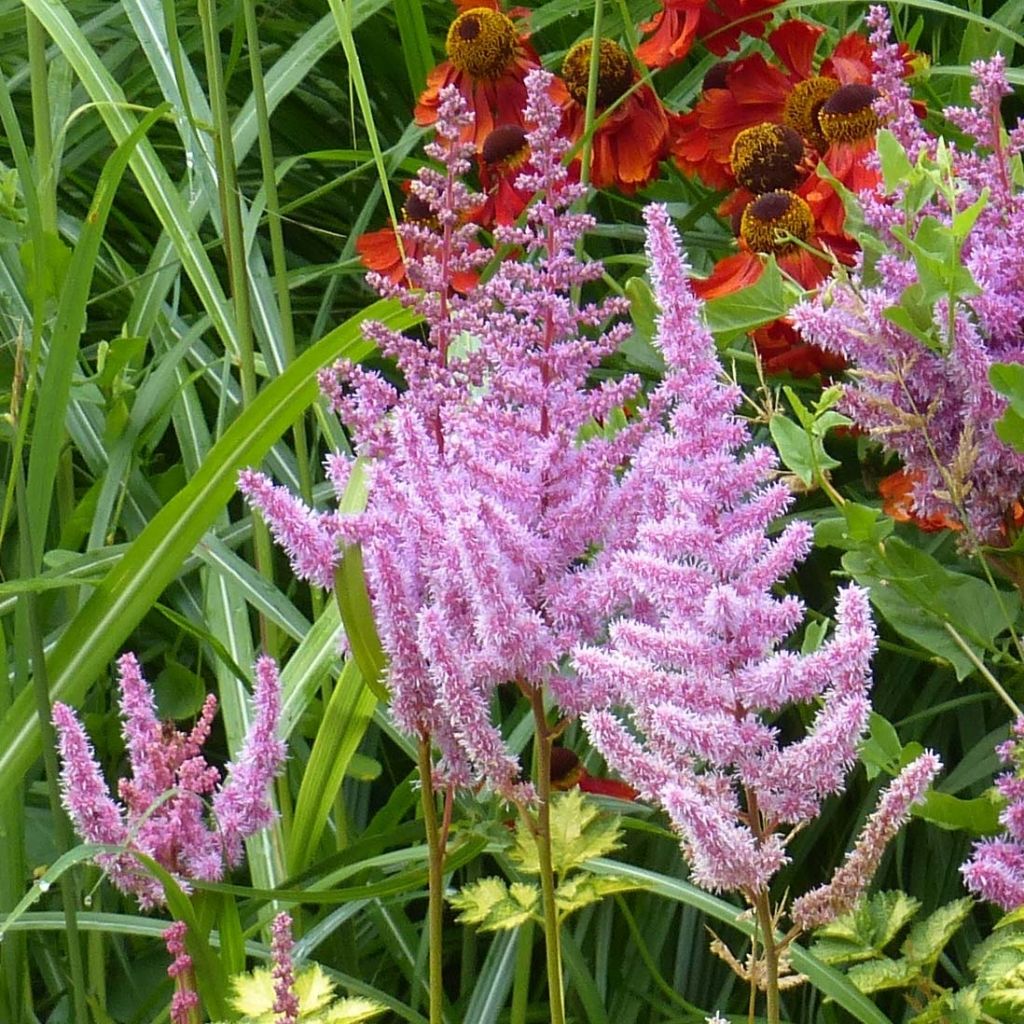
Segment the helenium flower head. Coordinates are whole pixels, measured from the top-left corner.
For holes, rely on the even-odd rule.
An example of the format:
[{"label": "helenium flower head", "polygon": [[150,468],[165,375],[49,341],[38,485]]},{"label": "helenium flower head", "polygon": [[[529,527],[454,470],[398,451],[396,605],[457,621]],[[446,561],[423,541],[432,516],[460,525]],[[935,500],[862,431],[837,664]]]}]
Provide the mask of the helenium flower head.
[{"label": "helenium flower head", "polygon": [[[117,801],[110,794],[88,738],[72,708],[56,701],[51,716],[57,731],[63,802],[79,835],[87,842],[121,846],[147,854],[186,886],[189,880],[217,881],[241,860],[243,840],[271,824],[276,816],[266,791],[284,762],[285,745],[276,735],[281,699],[277,666],[266,656],[257,662],[253,721],[237,759],[229,765],[222,781],[220,770],[206,762],[201,751],[216,711],[216,698],[208,696],[197,724],[186,734],[157,718],[154,697],[133,654],[127,653],[118,662],[121,718],[130,774],[119,781]],[[135,894],[144,910],[164,903],[163,886],[130,854],[101,853],[96,859],[121,891]]]}]

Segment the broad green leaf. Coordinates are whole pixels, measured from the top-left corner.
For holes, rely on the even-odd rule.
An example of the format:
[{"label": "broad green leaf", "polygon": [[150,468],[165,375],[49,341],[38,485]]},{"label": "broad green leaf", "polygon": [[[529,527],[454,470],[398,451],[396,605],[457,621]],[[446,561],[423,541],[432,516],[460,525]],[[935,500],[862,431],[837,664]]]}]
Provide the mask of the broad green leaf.
[{"label": "broad green leaf", "polygon": [[886,192],[892,194],[910,178],[914,168],[901,144],[893,133],[888,128],[881,128],[876,135],[876,146]]},{"label": "broad green leaf", "polygon": [[1009,403],[1002,417],[995,426],[998,437],[1005,443],[1019,450],[1024,450],[1024,366],[1019,364],[995,363],[989,369],[989,380],[995,390],[1009,399]]},{"label": "broad green leaf", "polygon": [[911,1019],[911,1024],[977,1024],[984,1019],[984,1010],[980,994],[974,985],[956,992],[948,993],[930,1002],[924,1011]]},{"label": "broad green leaf", "polygon": [[873,779],[883,770],[892,775],[896,775],[903,748],[896,731],[889,721],[876,712],[871,712],[869,719],[869,735],[862,743],[858,751],[860,759],[864,765],[869,779]]},{"label": "broad green leaf", "polygon": [[722,347],[753,330],[786,315],[795,300],[796,296],[787,286],[784,278],[774,258],[767,258],[764,264],[764,269],[756,283],[727,295],[712,299],[704,303],[705,321],[718,346]]},{"label": "broad green leaf", "polygon": [[[979,658],[1007,626],[988,584],[972,576],[948,570],[929,554],[891,536],[882,544],[843,555],[843,565],[856,581],[869,588],[872,603],[899,633],[952,664],[959,680],[975,671],[975,666],[946,629],[946,622],[955,629]],[[1001,592],[1000,598],[1011,620],[1016,618],[1021,600],[1015,593]]]},{"label": "broad green leaf", "polygon": [[987,836],[997,834],[1001,828],[998,818],[998,807],[985,796],[971,799],[963,799],[944,792],[932,790],[927,794],[923,803],[913,807],[911,813],[942,828],[950,830],[963,830],[975,836]]},{"label": "broad green leaf", "polygon": [[179,720],[196,715],[201,709],[206,696],[205,684],[200,677],[185,666],[175,661],[168,661],[153,683],[153,689],[160,718]]},{"label": "broad green leaf", "polygon": [[504,880],[494,877],[488,877],[465,885],[457,894],[449,897],[449,902],[460,913],[457,919],[460,923],[476,925],[483,930],[499,930],[515,928],[538,915],[540,903],[540,891],[538,886],[517,882],[508,885]]},{"label": "broad green leaf", "polygon": [[966,897],[942,906],[926,918],[915,923],[900,950],[908,960],[929,974],[945,946],[970,914],[974,901]]},{"label": "broad green leaf", "polygon": [[842,507],[840,516],[829,517],[818,521],[814,529],[814,542],[817,547],[834,547],[847,550],[856,549],[865,544],[874,543],[885,540],[893,531],[895,523],[892,519],[877,509],[848,500]]}]

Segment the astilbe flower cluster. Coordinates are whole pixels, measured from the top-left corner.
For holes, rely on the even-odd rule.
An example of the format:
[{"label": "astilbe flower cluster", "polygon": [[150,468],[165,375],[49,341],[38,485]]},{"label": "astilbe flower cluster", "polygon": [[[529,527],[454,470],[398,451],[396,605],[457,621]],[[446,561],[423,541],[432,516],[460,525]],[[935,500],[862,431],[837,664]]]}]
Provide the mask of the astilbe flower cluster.
[{"label": "astilbe flower cluster", "polygon": [[[1006,518],[1024,488],[1024,455],[1001,442],[993,429],[1007,402],[992,389],[988,376],[992,362],[1024,362],[1024,255],[1018,241],[1024,231],[1024,200],[1012,177],[1009,160],[1024,150],[1024,128],[1017,126],[1003,142],[999,103],[1008,90],[1002,56],[972,64],[977,80],[971,92],[972,108],[946,110],[949,120],[976,139],[977,146],[939,145],[925,136],[910,108],[910,98],[899,74],[897,49],[887,44],[888,19],[883,10],[873,10],[876,80],[882,95],[877,108],[912,159],[949,160],[954,199],[941,188],[919,210],[907,209],[903,187],[886,196],[861,194],[868,229],[884,242],[885,250],[875,261],[864,261],[846,278],[834,279],[819,297],[796,308],[792,318],[809,340],[848,359],[855,379],[845,390],[845,411],[902,459],[908,477],[915,482],[915,511],[920,517],[943,516],[962,527],[965,546],[1007,544]],[[959,282],[952,297],[935,301],[931,331],[935,344],[927,344],[892,321],[886,313],[922,282],[911,249],[892,232],[905,231],[911,237],[938,224],[949,227],[955,215],[981,200],[985,206],[964,239],[960,259],[977,288]]]},{"label": "astilbe flower cluster", "polygon": [[268,786],[283,764],[286,746],[276,736],[281,700],[278,672],[273,660],[265,657],[256,662],[253,721],[236,761],[229,765],[222,781],[220,769],[207,763],[200,750],[208,736],[217,705],[214,695],[207,697],[197,724],[186,734],[157,718],[153,692],[143,677],[136,657],[128,652],[119,661],[120,710],[130,776],[119,781],[117,801],[110,794],[88,738],[73,709],[57,701],[52,711],[61,762],[61,789],[63,802],[79,835],[88,842],[126,847],[125,853],[102,853],[95,858],[122,892],[135,894],[144,910],[164,903],[163,887],[128,850],[146,853],[187,887],[188,880],[217,881],[242,859],[242,841],[272,823],[275,815],[267,794]]},{"label": "astilbe flower cluster", "polygon": [[1024,718],[1018,718],[1012,728],[1013,737],[996,748],[1000,760],[1012,768],[995,779],[996,789],[1007,802],[1000,814],[999,820],[1005,830],[1003,835],[975,843],[970,859],[961,866],[961,872],[968,888],[982,899],[995,903],[1007,912],[1024,905]]},{"label": "astilbe flower cluster", "polygon": [[[401,335],[377,324],[365,330],[405,377],[402,391],[376,373],[343,363],[321,378],[322,388],[352,434],[358,455],[368,457],[369,495],[365,512],[352,516],[310,512],[258,473],[244,473],[241,488],[265,516],[299,572],[316,581],[327,581],[338,559],[337,542],[360,542],[379,635],[388,657],[392,713],[400,728],[418,737],[430,737],[442,752],[439,773],[454,785],[488,785],[503,797],[518,800],[532,796],[488,711],[494,689],[509,681],[532,693],[554,680],[558,663],[582,637],[596,633],[598,618],[581,616],[579,567],[594,549],[613,546],[624,531],[617,498],[619,474],[644,421],[615,433],[596,428],[639,389],[635,378],[590,387],[590,372],[622,341],[627,325],[606,326],[625,306],[619,299],[578,305],[571,294],[601,276],[600,264],[579,262],[574,249],[593,219],[570,210],[580,193],[562,163],[568,143],[558,135],[560,113],[550,97],[550,75],[537,70],[528,75],[527,139],[532,157],[516,186],[538,196],[521,227],[499,228],[495,234],[503,256],[491,277],[464,296],[448,288],[453,271],[492,256],[486,249],[467,255],[459,217],[480,201],[459,184],[472,151],[458,142],[468,115],[457,90],[443,93],[436,141],[429,152],[444,169],[425,169],[412,190],[433,212],[437,227],[415,226],[420,256],[408,268],[416,293],[377,277],[375,287],[418,310],[426,322],[425,336]],[[349,466],[335,455],[327,469],[337,488],[344,488]]]},{"label": "astilbe flower cluster", "polygon": [[[646,212],[652,281],[661,312],[657,337],[668,366],[664,382],[651,398],[651,409],[663,426],[645,435],[621,484],[635,512],[628,523],[633,541],[598,553],[587,570],[589,594],[611,618],[606,640],[578,645],[572,659],[586,730],[605,758],[643,797],[663,806],[677,830],[695,882],[712,890],[737,889],[754,902],[786,859],[784,834],[815,818],[823,799],[842,790],[869,715],[868,693],[875,638],[866,592],[852,585],[839,593],[834,636],[815,651],[801,655],[779,646],[803,620],[803,605],[794,597],[775,597],[773,589],[809,551],[810,527],[797,519],[772,538],[765,531],[792,501],[783,483],[770,481],[776,457],[769,448],[752,446],[747,424],[734,413],[741,392],[722,380],[713,340],[702,324],[675,235],[664,209],[650,206]],[[938,769],[937,758],[928,753],[893,785],[865,842],[877,862],[878,849]],[[784,745],[776,717],[794,704],[818,705],[804,737]],[[852,873],[864,888],[866,871],[857,870],[833,881],[846,887]],[[831,901],[841,907],[851,893]]]}]

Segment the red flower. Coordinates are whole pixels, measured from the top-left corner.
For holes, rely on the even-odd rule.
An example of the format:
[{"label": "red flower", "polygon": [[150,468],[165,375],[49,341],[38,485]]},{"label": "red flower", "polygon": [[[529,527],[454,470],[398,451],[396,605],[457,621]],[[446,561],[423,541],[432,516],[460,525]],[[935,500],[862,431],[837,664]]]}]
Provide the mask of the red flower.
[{"label": "red flower", "polygon": [[[675,119],[670,153],[683,173],[698,176],[713,188],[729,188],[735,184],[731,166],[732,145],[743,130],[767,123],[787,125],[800,133],[810,148],[823,154],[830,144],[817,118],[822,107],[842,85],[870,84],[872,68],[870,46],[864,37],[853,33],[843,38],[815,74],[814,53],[824,29],[802,21],[790,20],[777,27],[767,39],[779,65],[771,64],[760,54],[754,54],[714,69],[694,110]],[[905,63],[909,74],[911,54]]]},{"label": "red flower", "polygon": [[[356,249],[364,266],[386,277],[394,284],[409,284],[403,250],[407,259],[420,255],[420,243],[414,240],[402,239],[400,248],[398,233],[393,223],[389,221],[388,226],[373,232],[364,233],[356,240]],[[411,192],[407,196],[403,209],[403,220],[428,224],[432,219],[432,213],[428,206]],[[476,286],[480,277],[474,272],[464,271],[452,275],[452,285],[459,293],[466,293]],[[402,187],[408,192],[408,181]]]},{"label": "red flower", "polygon": [[440,91],[447,85],[456,85],[475,117],[474,128],[465,130],[464,141],[472,140],[479,149],[487,135],[498,125],[514,123],[523,126],[523,112],[526,101],[525,75],[531,70],[540,66],[539,58],[528,41],[528,33],[520,34],[512,20],[499,9],[497,0],[479,0],[475,3],[456,0],[461,11],[450,26],[446,42],[447,59],[431,71],[415,109],[415,122],[425,126],[436,122]]},{"label": "red flower", "polygon": [[[600,43],[596,126],[591,139],[591,181],[596,188],[616,187],[625,194],[632,194],[657,176],[659,163],[667,154],[669,130],[669,115],[652,89],[644,83],[638,84],[638,77],[625,51],[612,40],[602,39]],[[561,67],[565,83],[559,83],[563,110],[563,132],[572,140],[578,140],[583,134],[592,43],[588,38],[570,48]],[[617,103],[610,113],[602,113]]]},{"label": "red flower", "polygon": [[780,0],[663,0],[663,7],[652,19],[640,26],[641,32],[652,33],[637,47],[637,57],[649,67],[662,68],[685,58],[696,40],[701,39],[712,53],[722,55],[737,47],[740,35],[744,33],[754,36],[762,35],[769,16],[759,13],[775,6]]},{"label": "red flower", "polygon": [[507,124],[494,129],[484,140],[478,158],[481,188],[486,197],[484,204],[474,214],[473,219],[483,227],[496,225],[507,226],[513,224],[531,200],[533,193],[516,187],[516,181],[520,173],[527,168],[530,153],[524,130],[519,125]]},{"label": "red flower", "polygon": [[842,357],[807,342],[787,318],[781,318],[752,332],[752,338],[765,372],[770,375],[788,373],[795,377],[808,377],[820,374],[829,375],[843,370],[847,364]]},{"label": "red flower", "polygon": [[551,764],[550,771],[552,787],[556,790],[565,791],[577,786],[584,792],[612,796],[619,799],[632,801],[637,799],[637,791],[626,783],[618,780],[597,778],[589,774],[573,750],[563,747],[554,747],[551,752]]},{"label": "red flower", "polygon": [[924,532],[937,532],[944,529],[959,530],[962,525],[939,512],[924,516],[918,514],[915,510],[914,488],[920,481],[923,475],[919,472],[900,469],[882,479],[878,486],[879,492],[883,499],[883,511],[898,522],[911,522]]}]

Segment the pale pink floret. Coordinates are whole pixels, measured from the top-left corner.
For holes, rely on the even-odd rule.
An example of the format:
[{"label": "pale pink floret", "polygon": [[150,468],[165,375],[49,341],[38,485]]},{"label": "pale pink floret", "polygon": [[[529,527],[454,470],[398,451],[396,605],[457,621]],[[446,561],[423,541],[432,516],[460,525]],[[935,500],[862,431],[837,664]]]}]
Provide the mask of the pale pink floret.
[{"label": "pale pink floret", "polygon": [[[275,736],[280,709],[280,687],[275,664],[264,657],[257,665],[254,724],[244,741],[242,751],[219,790],[220,770],[206,763],[199,748],[208,735],[217,701],[211,696],[206,699],[200,718],[188,734],[156,719],[154,697],[133,655],[126,655],[118,662],[123,727],[131,776],[118,781],[123,805],[111,798],[88,740],[73,710],[56,702],[52,712],[61,760],[61,789],[63,801],[78,832],[86,841],[126,847],[153,858],[187,887],[188,880],[216,881],[241,860],[242,840],[271,823],[275,814],[266,796],[268,786],[284,762],[284,744]],[[135,894],[144,910],[164,903],[163,887],[130,853],[98,855],[97,860],[120,890]],[[213,817],[207,813],[207,799],[212,793]]]},{"label": "pale pink floret", "polygon": [[1011,766],[1013,770],[996,777],[996,788],[1007,803],[1000,814],[1000,821],[1006,831],[1004,835],[976,842],[970,859],[960,867],[966,886],[979,897],[996,904],[1006,911],[1011,911],[1024,904],[1024,778],[1021,774],[1024,763],[1024,718],[1018,718],[1013,727],[1013,737],[996,748],[997,754],[1003,762]]},{"label": "pale pink floret", "polygon": [[295,991],[295,980],[292,953],[294,944],[291,931],[292,919],[288,913],[282,912],[275,916],[271,929],[272,933],[271,952],[272,967],[271,972],[274,984],[274,1001],[272,1009],[276,1015],[274,1024],[297,1024],[299,1017],[299,1001]]}]

